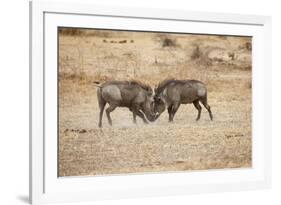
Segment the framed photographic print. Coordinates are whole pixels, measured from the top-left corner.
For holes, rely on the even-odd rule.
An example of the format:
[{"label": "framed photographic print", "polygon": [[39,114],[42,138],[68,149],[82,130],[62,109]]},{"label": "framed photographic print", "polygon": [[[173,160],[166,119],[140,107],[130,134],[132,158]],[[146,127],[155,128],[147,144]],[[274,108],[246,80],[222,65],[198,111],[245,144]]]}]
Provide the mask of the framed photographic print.
[{"label": "framed photographic print", "polygon": [[32,204],[154,196],[270,188],[271,180],[271,21],[270,17],[249,15],[225,14],[154,9],[122,8],[80,4],[36,1],[30,3],[30,181],[30,200]]}]

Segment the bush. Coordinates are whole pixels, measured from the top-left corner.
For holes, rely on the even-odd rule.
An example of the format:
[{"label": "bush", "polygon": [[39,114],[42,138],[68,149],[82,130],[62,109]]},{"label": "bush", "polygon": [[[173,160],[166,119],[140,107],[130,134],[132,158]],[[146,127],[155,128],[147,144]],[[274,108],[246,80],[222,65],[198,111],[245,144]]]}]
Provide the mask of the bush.
[{"label": "bush", "polygon": [[198,45],[197,44],[191,55],[191,59],[193,60],[198,59],[202,56],[202,53]]},{"label": "bush", "polygon": [[168,38],[164,38],[162,43],[162,47],[175,47],[176,45],[176,40],[175,40]]},{"label": "bush", "polygon": [[66,35],[74,36],[77,35],[81,35],[83,32],[81,29],[77,28],[59,28],[59,34]]},{"label": "bush", "polygon": [[251,51],[252,49],[252,43],[250,42],[246,42],[245,46],[248,51]]}]

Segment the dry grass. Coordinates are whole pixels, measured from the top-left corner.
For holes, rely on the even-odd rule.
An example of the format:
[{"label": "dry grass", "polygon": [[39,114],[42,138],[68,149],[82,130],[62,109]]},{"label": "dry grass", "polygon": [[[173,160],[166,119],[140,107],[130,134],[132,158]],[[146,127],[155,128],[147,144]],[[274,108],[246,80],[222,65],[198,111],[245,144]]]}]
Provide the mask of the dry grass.
[{"label": "dry grass", "polygon": [[[97,175],[141,172],[174,171],[250,167],[252,154],[251,139],[251,56],[249,38],[190,35],[174,35],[164,34],[165,38],[171,39],[180,46],[163,46],[163,35],[147,33],[138,33],[117,32],[95,31],[85,30],[83,35],[60,35],[59,46],[59,176]],[[132,123],[132,115],[127,108],[118,108],[112,113],[113,127],[109,126],[104,115],[102,130],[98,128],[98,106],[96,96],[96,89],[91,82],[96,81],[103,82],[110,79],[137,79],[154,86],[161,80],[171,77],[186,79],[197,79],[206,83],[208,88],[208,99],[214,115],[214,121],[210,121],[207,112],[203,108],[201,121],[195,122],[197,112],[193,105],[182,105],[176,115],[174,123],[168,123],[168,117],[166,112],[154,123],[145,126],[138,117],[138,125]]]}]

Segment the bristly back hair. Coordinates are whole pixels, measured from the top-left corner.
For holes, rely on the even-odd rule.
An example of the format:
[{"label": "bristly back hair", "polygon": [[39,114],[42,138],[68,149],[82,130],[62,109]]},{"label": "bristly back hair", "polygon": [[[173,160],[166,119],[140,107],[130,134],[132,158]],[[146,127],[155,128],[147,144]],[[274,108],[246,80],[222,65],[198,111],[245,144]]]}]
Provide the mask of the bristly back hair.
[{"label": "bristly back hair", "polygon": [[152,92],[152,89],[149,85],[137,80],[131,80],[127,82],[131,83],[133,85],[137,85],[144,89],[145,90],[149,92]]},{"label": "bristly back hair", "polygon": [[159,83],[158,84],[156,88],[155,92],[158,93],[162,92],[168,84],[169,84],[176,81],[176,79],[174,78],[170,78],[166,79],[162,81]]},{"label": "bristly back hair", "polygon": [[137,80],[126,80],[122,81],[114,80],[110,80],[105,82],[100,85],[100,82],[98,81],[93,81],[94,85],[97,87],[101,88],[109,84],[125,84],[139,87],[143,89],[148,92],[148,93],[153,94],[153,90],[152,89],[149,85]]},{"label": "bristly back hair", "polygon": [[185,80],[181,80],[173,78],[169,78],[169,79],[164,80],[158,84],[158,85],[155,90],[156,93],[160,93],[163,92],[163,91],[166,87],[172,83],[181,84],[188,84],[190,86],[193,84],[198,84],[196,83],[204,84],[203,82],[196,80],[192,79],[188,80],[187,79]]}]

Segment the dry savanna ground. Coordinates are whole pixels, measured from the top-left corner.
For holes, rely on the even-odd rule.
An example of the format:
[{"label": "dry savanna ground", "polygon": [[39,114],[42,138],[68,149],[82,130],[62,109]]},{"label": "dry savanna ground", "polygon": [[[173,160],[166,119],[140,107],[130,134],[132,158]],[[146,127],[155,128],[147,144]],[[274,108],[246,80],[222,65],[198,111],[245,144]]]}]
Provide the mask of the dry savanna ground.
[{"label": "dry savanna ground", "polygon": [[[59,176],[82,176],[146,172],[173,171],[251,167],[252,158],[251,117],[251,38],[245,37],[154,33],[71,29],[61,29],[59,35]],[[181,79],[197,79],[206,83],[208,90],[208,100],[214,116],[214,120],[210,121],[207,111],[203,108],[200,121],[196,122],[197,111],[192,104],[180,106],[173,123],[168,123],[168,115],[166,110],[156,122],[145,125],[139,117],[136,124],[133,123],[131,112],[125,108],[118,108],[111,114],[113,121],[113,126],[109,127],[105,114],[103,120],[103,129],[98,128],[98,115],[99,111],[96,93],[97,88],[93,85],[93,81],[104,82],[111,79],[120,80],[128,80],[133,79],[140,80],[154,87],[160,81],[170,77]]]}]

